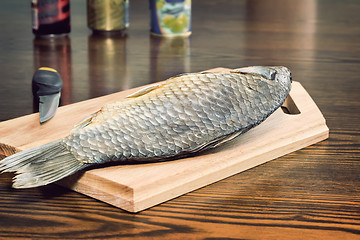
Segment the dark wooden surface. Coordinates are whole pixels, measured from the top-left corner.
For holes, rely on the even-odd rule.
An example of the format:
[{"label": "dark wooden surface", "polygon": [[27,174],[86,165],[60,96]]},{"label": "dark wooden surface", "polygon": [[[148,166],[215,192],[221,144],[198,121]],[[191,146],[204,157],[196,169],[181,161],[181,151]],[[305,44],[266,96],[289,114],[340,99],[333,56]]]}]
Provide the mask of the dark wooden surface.
[{"label": "dark wooden surface", "polygon": [[52,41],[35,39],[31,32],[30,1],[2,0],[0,4],[0,121],[11,119],[33,112],[31,78],[37,67],[46,65],[57,68],[64,80],[62,105],[68,104],[161,80],[176,74],[218,67],[232,68],[251,65],[286,65],[292,70],[294,80],[299,81],[311,95],[325,116],[330,132],[330,139],[167,202],[137,214],[131,214],[106,204],[55,185],[35,189],[15,190],[10,187],[11,174],[0,174],[0,239],[14,238],[23,239],[115,239],[123,238],[156,239],[360,239],[360,8],[360,0],[298,0],[233,0],[223,1],[194,0],[193,5],[193,35],[188,39],[173,41],[149,37],[149,13],[147,1],[131,0],[130,27],[123,36],[104,37],[92,35],[86,26],[86,14],[85,1],[71,0],[72,31],[68,38]]}]

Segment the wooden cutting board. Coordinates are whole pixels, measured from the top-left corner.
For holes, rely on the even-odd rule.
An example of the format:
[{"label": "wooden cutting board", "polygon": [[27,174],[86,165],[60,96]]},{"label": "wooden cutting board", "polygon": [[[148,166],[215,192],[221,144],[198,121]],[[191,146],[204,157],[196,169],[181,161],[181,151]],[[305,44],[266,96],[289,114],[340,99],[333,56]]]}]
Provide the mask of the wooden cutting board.
[{"label": "wooden cutting board", "polygon": [[[278,109],[266,120],[258,126],[239,137],[217,148],[204,152],[197,156],[167,162],[131,165],[121,165],[89,170],[69,177],[57,183],[84,194],[131,212],[137,212],[233,175],[328,138],[329,131],[323,116],[305,89],[297,82],[293,82],[291,91],[283,107]],[[66,136],[75,124],[107,103],[122,99],[140,88],[137,88],[61,107],[53,118],[44,124],[39,125],[39,114],[37,113],[6,121],[0,122],[0,154],[7,156],[19,151],[38,146]],[[229,69],[217,68],[210,71],[226,71]]]}]

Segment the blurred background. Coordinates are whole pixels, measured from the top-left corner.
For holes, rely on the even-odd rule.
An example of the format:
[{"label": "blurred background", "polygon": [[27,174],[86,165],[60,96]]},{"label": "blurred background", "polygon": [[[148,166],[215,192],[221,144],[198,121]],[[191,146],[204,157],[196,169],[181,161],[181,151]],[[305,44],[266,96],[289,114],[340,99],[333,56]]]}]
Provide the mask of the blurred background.
[{"label": "blurred background", "polygon": [[[334,75],[352,69],[343,69],[342,62],[351,63],[357,56],[357,52],[342,54],[342,50],[355,48],[334,37],[332,27],[336,26],[342,32],[343,37],[352,38],[355,30],[346,26],[352,15],[357,14],[356,9],[351,9],[351,0],[347,5],[348,19],[336,13],[336,8],[341,6],[340,2],[332,1],[331,5],[324,1],[307,0],[297,1],[237,0],[219,1],[194,0],[192,4],[192,33],[190,37],[172,39],[155,37],[150,34],[150,14],[148,1],[130,0],[129,18],[130,26],[123,33],[111,36],[93,34],[87,26],[86,7],[86,0],[71,0],[71,33],[66,38],[46,39],[36,39],[31,30],[31,12],[30,1],[24,0],[19,1],[3,0],[0,4],[0,65],[2,69],[0,95],[1,110],[7,108],[6,112],[0,112],[0,121],[32,113],[31,78],[36,69],[41,66],[49,66],[58,70],[64,81],[61,104],[64,105],[159,81],[184,72],[195,72],[217,67],[233,68],[251,65],[284,65],[290,68],[296,81],[300,81],[310,93],[328,87],[326,81],[327,77],[342,77]],[[325,106],[326,90],[323,95],[314,97],[321,109]],[[354,97],[355,93],[349,84],[344,83],[341,90]],[[340,71],[328,73],[329,65]],[[357,68],[356,60],[346,68]],[[321,3],[321,12],[317,7]]]}]

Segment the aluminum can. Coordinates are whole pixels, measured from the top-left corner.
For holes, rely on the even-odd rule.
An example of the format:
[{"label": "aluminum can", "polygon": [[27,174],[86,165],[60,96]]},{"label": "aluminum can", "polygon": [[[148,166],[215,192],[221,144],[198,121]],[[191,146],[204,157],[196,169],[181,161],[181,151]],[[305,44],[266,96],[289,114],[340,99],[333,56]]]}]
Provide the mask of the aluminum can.
[{"label": "aluminum can", "polygon": [[70,0],[31,0],[32,20],[32,30],[35,35],[40,36],[46,36],[65,35],[70,32]]},{"label": "aluminum can", "polygon": [[129,27],[129,0],[87,0],[87,21],[88,27],[94,31],[120,31],[125,29]]},{"label": "aluminum can", "polygon": [[150,0],[151,29],[151,34],[165,37],[184,36],[189,36],[191,33],[191,0]]}]

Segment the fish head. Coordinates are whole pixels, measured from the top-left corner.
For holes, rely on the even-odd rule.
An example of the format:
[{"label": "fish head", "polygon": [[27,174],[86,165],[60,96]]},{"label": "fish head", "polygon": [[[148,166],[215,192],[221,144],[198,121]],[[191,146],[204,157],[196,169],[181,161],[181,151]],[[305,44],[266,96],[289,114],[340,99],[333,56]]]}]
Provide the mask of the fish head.
[{"label": "fish head", "polygon": [[292,81],[292,75],[290,71],[287,67],[281,66],[252,66],[248,67],[238,68],[231,71],[232,73],[236,73],[249,74],[258,75],[269,80],[271,80],[276,81],[285,86],[288,86]]},{"label": "fish head", "polygon": [[275,81],[281,82],[285,84],[291,83],[292,81],[292,76],[291,71],[286,67],[282,66],[279,66],[275,67],[269,67],[272,69],[276,72],[275,75]]}]

